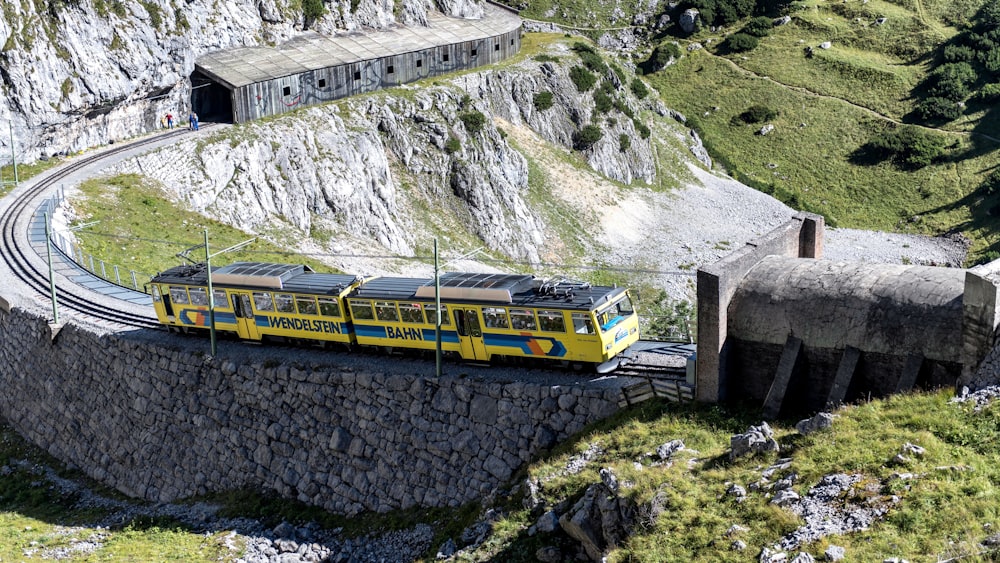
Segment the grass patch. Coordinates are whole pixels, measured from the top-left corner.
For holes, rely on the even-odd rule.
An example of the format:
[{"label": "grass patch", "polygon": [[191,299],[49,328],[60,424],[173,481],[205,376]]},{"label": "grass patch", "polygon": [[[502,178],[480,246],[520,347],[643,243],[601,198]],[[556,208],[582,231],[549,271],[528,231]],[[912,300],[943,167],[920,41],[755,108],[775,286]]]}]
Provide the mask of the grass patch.
[{"label": "grass patch", "polygon": [[[780,456],[793,458],[791,468],[773,479],[796,472],[795,491],[802,495],[825,475],[844,472],[862,475],[865,483],[880,485],[873,490],[856,489],[854,503],[896,495],[902,499],[884,519],[866,531],[822,540],[802,547],[819,561],[830,542],[845,547],[849,560],[878,561],[892,555],[914,560],[940,560],[979,553],[979,542],[990,534],[1000,515],[995,485],[1000,476],[996,435],[1000,428],[1000,408],[994,406],[978,414],[966,405],[949,405],[950,392],[912,394],[841,408],[832,428],[803,438],[792,429],[793,421],[780,421],[771,425],[784,449]],[[549,507],[578,497],[588,484],[601,481],[597,470],[610,466],[621,480],[636,484],[622,493],[641,503],[660,493],[666,509],[652,526],[641,530],[608,557],[608,561],[745,561],[802,524],[792,513],[769,504],[763,492],[751,492],[743,504],[724,497],[731,482],[746,486],[759,480],[761,469],[778,457],[774,455],[728,461],[729,436],[759,422],[756,411],[650,402],[597,424],[528,468],[526,478],[539,480],[543,499]],[[489,553],[479,553],[474,559],[529,560],[535,546],[560,544],[562,533],[527,536],[523,530],[535,519],[513,502],[504,525],[498,525]],[[671,439],[681,439],[690,451],[680,452],[672,465],[650,466],[649,452]],[[902,467],[887,463],[908,442],[922,446],[927,453]],[[565,470],[570,459],[588,449],[600,452],[580,473],[568,474]],[[920,475],[911,481],[890,483],[891,474],[904,471]],[[736,538],[726,537],[726,530],[735,523],[747,529]],[[734,538],[749,544],[746,553],[728,549]],[[642,471],[632,466],[636,460],[644,462]]]},{"label": "grass patch", "polygon": [[[176,253],[204,242],[204,230],[208,228],[211,251],[215,252],[249,239],[252,235],[180,207],[166,196],[157,184],[138,175],[128,174],[89,180],[80,185],[81,196],[70,201],[80,223],[98,221],[97,225],[75,232],[84,254],[92,254],[96,260],[105,260],[109,274],[114,263],[120,266],[123,279],[131,269],[147,276],[138,280],[141,285],[153,274],[183,262]],[[219,266],[238,261],[290,261],[306,263],[318,271],[330,271],[329,267],[305,257],[281,257],[283,249],[259,239],[247,248],[217,256],[212,261],[213,265]],[[203,248],[190,253],[194,260],[203,261],[205,256]]]}]

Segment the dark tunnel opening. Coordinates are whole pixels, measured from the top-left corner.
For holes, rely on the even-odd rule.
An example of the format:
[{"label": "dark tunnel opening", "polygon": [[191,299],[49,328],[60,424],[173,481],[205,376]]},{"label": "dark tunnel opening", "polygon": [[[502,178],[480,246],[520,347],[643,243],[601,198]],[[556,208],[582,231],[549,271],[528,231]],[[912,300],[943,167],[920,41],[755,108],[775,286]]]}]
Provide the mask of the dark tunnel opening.
[{"label": "dark tunnel opening", "polygon": [[201,122],[233,123],[232,93],[229,89],[196,70],[191,76],[192,91],[191,98],[191,107],[198,115]]}]

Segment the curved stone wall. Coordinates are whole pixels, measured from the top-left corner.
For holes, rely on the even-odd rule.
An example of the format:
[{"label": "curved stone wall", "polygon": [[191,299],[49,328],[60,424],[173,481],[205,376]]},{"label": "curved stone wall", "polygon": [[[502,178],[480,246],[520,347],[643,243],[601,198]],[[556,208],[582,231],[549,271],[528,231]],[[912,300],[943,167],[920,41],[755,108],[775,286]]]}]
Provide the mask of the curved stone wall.
[{"label": "curved stone wall", "polygon": [[105,335],[73,325],[66,325],[53,340],[46,318],[16,308],[0,310],[0,412],[21,434],[62,461],[75,465],[92,477],[129,495],[162,502],[208,492],[244,488],[268,490],[343,514],[424,506],[457,506],[490,492],[536,453],[618,410],[619,388],[580,384],[554,385],[541,382],[498,382],[479,377],[429,377],[330,364],[321,353],[302,350],[292,366],[267,350],[228,342],[213,360],[182,341],[144,332]]}]

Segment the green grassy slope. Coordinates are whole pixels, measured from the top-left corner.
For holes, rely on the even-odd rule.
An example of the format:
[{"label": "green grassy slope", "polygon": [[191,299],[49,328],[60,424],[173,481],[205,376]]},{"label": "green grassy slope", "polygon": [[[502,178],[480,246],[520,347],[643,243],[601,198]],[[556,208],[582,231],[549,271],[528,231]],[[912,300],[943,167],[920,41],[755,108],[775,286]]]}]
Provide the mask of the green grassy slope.
[{"label": "green grassy slope", "polygon": [[[675,26],[665,40],[679,42],[683,55],[677,63],[645,77],[658,88],[665,103],[687,115],[717,160],[738,178],[798,208],[824,214],[832,225],[935,235],[960,231],[973,238],[973,259],[994,258],[1000,251],[1000,238],[994,217],[1000,214],[1000,196],[986,185],[989,175],[1000,168],[1000,113],[971,99],[959,119],[923,127],[915,116],[930,71],[941,63],[943,45],[962,39],[983,1],[946,2],[942,0],[853,1],[800,0],[786,6],[792,22],[772,29],[753,50],[733,54],[725,48],[726,36],[740,30],[742,23],[715,30],[705,27],[686,37]],[[865,145],[887,132],[897,131],[906,123],[915,123],[943,149],[931,165],[920,168],[901,166],[890,159],[870,158]],[[762,124],[745,124],[736,117],[753,105],[764,105],[777,111],[772,134],[756,135]],[[571,3],[554,11],[546,7],[552,19],[577,20]],[[532,15],[549,3],[529,6]],[[832,43],[828,50],[818,47],[823,41]],[[600,13],[601,3],[586,10]],[[696,42],[704,49],[685,49]]]}]

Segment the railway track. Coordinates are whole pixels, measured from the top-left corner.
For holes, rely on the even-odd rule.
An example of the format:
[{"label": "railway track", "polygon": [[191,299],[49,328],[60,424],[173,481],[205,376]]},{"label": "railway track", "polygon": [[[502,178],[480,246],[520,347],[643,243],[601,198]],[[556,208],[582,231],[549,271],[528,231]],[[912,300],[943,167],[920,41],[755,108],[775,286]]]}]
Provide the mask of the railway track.
[{"label": "railway track", "polygon": [[[0,228],[2,232],[0,254],[8,271],[32,291],[47,299],[50,295],[49,273],[44,251],[40,252],[32,245],[30,231],[36,210],[41,203],[57,185],[75,173],[104,159],[183,135],[186,130],[178,129],[174,131],[108,149],[100,153],[80,158],[39,179],[34,185],[20,191],[16,189],[7,196],[7,205],[0,217]],[[87,290],[63,276],[55,275],[56,293],[60,311],[69,310],[84,316],[127,327],[147,329],[161,329],[151,311],[143,313],[132,311],[126,302],[109,298],[96,292]]]},{"label": "railway track", "polygon": [[[38,208],[47,199],[54,188],[78,172],[103,160],[169,141],[184,135],[185,129],[177,130],[113,147],[99,153],[80,158],[49,173],[29,187],[16,189],[6,196],[0,219],[2,234],[0,254],[8,271],[42,301],[50,299],[49,271],[45,255],[45,241],[39,242],[37,234],[32,238],[32,228],[38,229]],[[151,308],[139,308],[133,303],[88,289],[64,275],[55,273],[56,294],[60,312],[70,311],[87,319],[113,328],[164,329],[158,322]],[[695,350],[691,344],[640,341],[631,360],[612,372],[615,377],[631,377],[642,381],[658,395],[665,389],[675,389],[679,397],[687,385],[684,361],[677,358],[688,356]],[[76,266],[72,259],[62,256],[64,262]],[[54,257],[61,253],[53,248]]]}]

